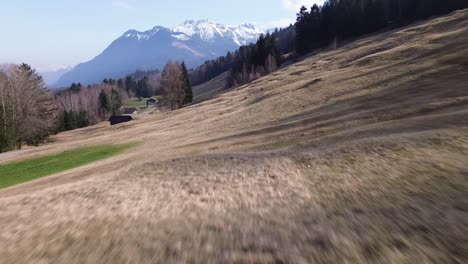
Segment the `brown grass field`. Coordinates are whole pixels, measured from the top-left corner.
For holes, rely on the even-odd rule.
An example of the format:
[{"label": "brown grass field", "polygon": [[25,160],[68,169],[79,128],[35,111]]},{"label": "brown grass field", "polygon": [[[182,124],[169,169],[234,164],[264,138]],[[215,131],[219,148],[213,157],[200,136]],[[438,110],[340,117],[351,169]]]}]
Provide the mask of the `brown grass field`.
[{"label": "brown grass field", "polygon": [[42,156],[80,147],[102,144],[139,143],[136,147],[118,156],[59,174],[0,190],[0,263],[468,263],[468,9],[404,28],[358,39],[335,50],[317,53],[250,84],[230,90],[211,99],[178,111],[148,114],[131,123],[110,128],[107,123],[57,135],[53,143],[0,158],[2,163]]},{"label": "brown grass field", "polygon": [[229,71],[224,73],[218,76],[207,82],[197,86],[193,87],[194,99],[194,103],[198,103],[212,98],[215,96],[225,92],[226,90],[227,83],[227,79],[229,75]]}]

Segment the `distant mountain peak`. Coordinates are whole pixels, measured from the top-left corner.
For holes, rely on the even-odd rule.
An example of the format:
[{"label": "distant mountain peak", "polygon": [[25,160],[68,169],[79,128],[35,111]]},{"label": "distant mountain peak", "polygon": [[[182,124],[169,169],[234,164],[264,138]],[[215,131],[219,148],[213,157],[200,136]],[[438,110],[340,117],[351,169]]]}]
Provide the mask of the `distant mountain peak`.
[{"label": "distant mountain peak", "polygon": [[195,67],[207,60],[224,55],[229,51],[234,51],[240,46],[255,42],[260,34],[265,32],[250,23],[236,26],[226,26],[207,19],[200,20],[186,20],[182,24],[171,29],[160,26],[156,26],[146,31],[140,31],[133,29],[127,31],[100,54],[92,60],[78,65],[73,69],[63,75],[57,83],[57,86],[68,86],[73,82],[79,82],[86,84],[100,82],[105,78],[117,78],[122,77],[137,70],[156,69],[161,69],[169,59],[185,61],[188,67]]},{"label": "distant mountain peak", "polygon": [[149,40],[161,31],[172,33],[173,37],[181,41],[187,41],[193,38],[198,38],[204,41],[208,41],[212,42],[219,39],[228,38],[233,40],[239,46],[248,44],[251,42],[256,40],[259,35],[265,32],[252,24],[244,24],[236,26],[228,26],[206,19],[202,19],[200,20],[187,20],[172,29],[173,30],[160,26],[156,26],[149,30],[143,32],[132,29],[124,33],[123,38],[142,40]]},{"label": "distant mountain peak", "polygon": [[212,41],[218,38],[231,38],[239,45],[245,45],[255,40],[260,34],[264,33],[262,30],[251,24],[246,24],[235,26],[229,26],[223,25],[207,19],[200,20],[188,20],[172,29],[175,32],[180,32],[190,37],[194,37],[196,36],[203,40],[208,41]]},{"label": "distant mountain peak", "polygon": [[140,40],[147,40],[159,33],[161,31],[170,31],[170,30],[161,26],[156,26],[151,29],[143,32],[132,29],[125,32],[122,37],[127,38],[135,39]]}]

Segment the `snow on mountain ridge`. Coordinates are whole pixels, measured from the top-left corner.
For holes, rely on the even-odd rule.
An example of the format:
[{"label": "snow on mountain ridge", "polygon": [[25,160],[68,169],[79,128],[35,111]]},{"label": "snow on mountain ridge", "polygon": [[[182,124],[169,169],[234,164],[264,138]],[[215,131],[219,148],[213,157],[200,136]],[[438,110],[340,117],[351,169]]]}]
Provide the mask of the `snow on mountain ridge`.
[{"label": "snow on mountain ridge", "polygon": [[135,30],[128,30],[128,31],[124,33],[123,37],[127,38],[131,38],[141,40],[147,40],[149,39],[158,33],[162,30],[170,30],[168,29],[160,26],[156,26],[149,30],[142,32]]},{"label": "snow on mountain ridge", "polygon": [[202,39],[206,41],[213,41],[216,37],[223,38],[229,37],[233,39],[239,46],[248,44],[248,43],[256,40],[260,34],[264,33],[263,31],[251,24],[245,24],[237,26],[226,26],[206,19],[197,21],[191,20],[187,20],[182,24],[172,29],[176,32],[181,32],[191,37],[198,36]]},{"label": "snow on mountain ridge", "polygon": [[157,26],[150,30],[142,32],[135,30],[130,30],[124,33],[123,37],[140,40],[148,40],[163,30],[173,33],[172,36],[177,39],[183,41],[187,41],[195,37],[199,37],[202,41],[213,41],[218,38],[230,38],[239,46],[248,44],[255,41],[261,33],[265,33],[264,31],[251,24],[244,24],[237,26],[226,26],[206,19],[197,21],[191,20],[187,20],[182,24],[171,29],[166,28],[159,26]]}]

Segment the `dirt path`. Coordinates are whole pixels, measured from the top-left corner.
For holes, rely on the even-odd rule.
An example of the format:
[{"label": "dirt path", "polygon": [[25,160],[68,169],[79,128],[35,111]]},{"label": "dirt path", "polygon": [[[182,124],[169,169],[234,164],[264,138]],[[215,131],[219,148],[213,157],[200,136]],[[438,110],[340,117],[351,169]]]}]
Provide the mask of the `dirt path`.
[{"label": "dirt path", "polygon": [[11,151],[3,153],[0,153],[0,164],[4,161],[15,158],[16,157],[30,153],[33,150],[27,149],[28,150],[24,149],[26,150],[21,150]]}]

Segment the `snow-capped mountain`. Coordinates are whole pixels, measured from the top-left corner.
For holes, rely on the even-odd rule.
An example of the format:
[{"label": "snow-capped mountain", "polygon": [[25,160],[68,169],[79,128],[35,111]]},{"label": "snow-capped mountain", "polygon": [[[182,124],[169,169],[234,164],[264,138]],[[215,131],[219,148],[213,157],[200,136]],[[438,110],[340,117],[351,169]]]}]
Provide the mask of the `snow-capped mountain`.
[{"label": "snow-capped mountain", "polygon": [[138,70],[161,69],[169,59],[183,61],[190,67],[195,67],[207,60],[224,55],[229,51],[234,51],[240,46],[255,42],[263,31],[252,25],[247,24],[236,26],[226,26],[207,20],[189,20],[171,29],[159,26],[146,31],[129,30],[116,40],[99,55],[92,60],[78,65],[72,70],[62,76],[55,86],[68,86],[73,82],[77,83],[88,84],[100,82],[106,78],[119,78]]},{"label": "snow-capped mountain", "polygon": [[252,40],[257,38],[263,31],[250,24],[246,24],[238,26],[227,26],[223,25],[207,20],[201,20],[197,21],[189,20],[173,29],[174,32],[179,32],[184,33],[187,37],[192,37],[196,36],[205,41],[215,41],[216,39],[229,38],[235,41],[239,46],[249,44]]}]

